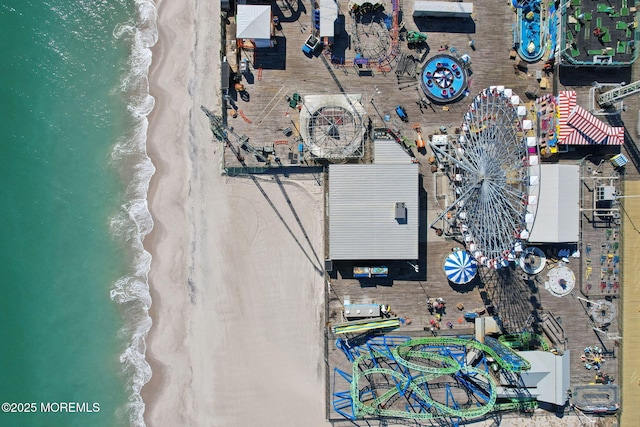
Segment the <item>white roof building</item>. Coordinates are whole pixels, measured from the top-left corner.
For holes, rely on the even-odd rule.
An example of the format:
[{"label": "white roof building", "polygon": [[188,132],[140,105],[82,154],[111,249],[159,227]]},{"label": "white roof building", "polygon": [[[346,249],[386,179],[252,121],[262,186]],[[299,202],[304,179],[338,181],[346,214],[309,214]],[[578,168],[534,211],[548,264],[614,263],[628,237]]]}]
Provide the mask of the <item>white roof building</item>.
[{"label": "white roof building", "polygon": [[336,20],[338,16],[338,6],[335,0],[320,0],[319,6],[320,14],[320,37],[334,37],[334,25]]},{"label": "white roof building", "polygon": [[404,163],[346,164],[329,166],[329,201],[328,205],[329,227],[329,258],[333,260],[418,260],[419,192],[419,177],[418,164],[411,163],[407,155]]},{"label": "white roof building", "polygon": [[473,10],[473,3],[454,2],[442,1],[414,1],[414,7],[413,16],[446,17],[461,17],[466,18],[471,17]]},{"label": "white roof building", "polygon": [[236,39],[251,39],[255,41],[257,46],[268,44],[271,37],[271,27],[272,23],[271,10],[271,6],[267,5],[245,5],[237,4],[236,25]]},{"label": "white roof building", "polygon": [[580,203],[579,196],[580,188],[579,165],[551,164],[541,164],[540,168],[539,185],[539,194],[537,202],[537,208],[528,240],[531,243],[574,243],[579,241]]},{"label": "white roof building", "polygon": [[[567,392],[570,388],[570,351],[567,350],[563,355],[555,355],[552,353],[544,351],[519,351],[518,354],[527,360],[531,365],[531,369],[520,373],[521,378],[529,393],[540,402],[548,403],[559,406],[563,406],[567,400]],[[499,387],[498,392],[498,397],[517,397],[513,392],[518,389]],[[503,380],[503,385],[511,385],[509,381]]]}]

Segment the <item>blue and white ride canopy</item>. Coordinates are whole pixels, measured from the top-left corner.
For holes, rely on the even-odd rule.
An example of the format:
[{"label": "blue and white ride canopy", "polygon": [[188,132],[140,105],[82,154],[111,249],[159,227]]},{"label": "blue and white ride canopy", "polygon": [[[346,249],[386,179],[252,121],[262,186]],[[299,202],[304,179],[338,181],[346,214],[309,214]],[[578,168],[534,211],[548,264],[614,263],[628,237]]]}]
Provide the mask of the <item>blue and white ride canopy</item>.
[{"label": "blue and white ride canopy", "polygon": [[444,271],[448,279],[455,284],[465,284],[470,282],[476,276],[477,270],[477,264],[476,260],[472,258],[468,251],[458,250],[451,253],[446,259],[444,265]]}]

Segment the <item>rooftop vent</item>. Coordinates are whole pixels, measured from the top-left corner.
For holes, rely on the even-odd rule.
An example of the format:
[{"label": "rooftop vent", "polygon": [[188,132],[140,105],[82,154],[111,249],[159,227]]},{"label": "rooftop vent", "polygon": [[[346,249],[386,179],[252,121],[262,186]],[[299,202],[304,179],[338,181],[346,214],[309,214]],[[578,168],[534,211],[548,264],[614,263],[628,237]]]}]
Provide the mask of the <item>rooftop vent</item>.
[{"label": "rooftop vent", "polygon": [[395,205],[395,219],[401,224],[406,224],[407,220],[407,210],[404,202],[396,202]]}]

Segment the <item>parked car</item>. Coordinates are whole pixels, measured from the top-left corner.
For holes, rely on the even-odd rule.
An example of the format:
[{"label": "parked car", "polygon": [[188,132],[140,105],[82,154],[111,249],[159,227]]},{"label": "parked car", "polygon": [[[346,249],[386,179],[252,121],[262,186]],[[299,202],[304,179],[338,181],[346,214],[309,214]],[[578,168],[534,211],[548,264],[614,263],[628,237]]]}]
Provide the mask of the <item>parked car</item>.
[{"label": "parked car", "polygon": [[242,73],[246,73],[248,70],[249,69],[248,60],[247,58],[243,58],[240,63],[240,72]]},{"label": "parked car", "polygon": [[307,38],[307,39],[302,47],[302,50],[306,55],[311,56],[317,49],[320,45],[320,39],[312,34]]},{"label": "parked car", "polygon": [[400,119],[404,122],[408,122],[409,120],[406,111],[403,106],[398,105],[395,110]]}]

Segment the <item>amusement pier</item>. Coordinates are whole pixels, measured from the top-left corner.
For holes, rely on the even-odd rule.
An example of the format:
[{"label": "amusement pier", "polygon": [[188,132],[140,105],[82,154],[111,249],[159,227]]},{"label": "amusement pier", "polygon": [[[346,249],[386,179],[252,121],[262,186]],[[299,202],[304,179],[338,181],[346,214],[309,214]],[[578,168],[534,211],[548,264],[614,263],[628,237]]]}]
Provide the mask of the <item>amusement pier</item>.
[{"label": "amusement pier", "polygon": [[459,425],[526,418],[551,425],[636,426],[639,415],[638,345],[633,327],[640,319],[635,280],[639,267],[640,179],[639,125],[638,6],[635,0],[530,0],[467,2],[391,0],[278,0],[270,1],[223,2],[221,110],[202,108],[211,124],[214,142],[225,150],[219,169],[231,179],[256,178],[308,183],[324,189],[324,267],[326,304],[324,310],[326,397],[327,418],[335,425]]}]

